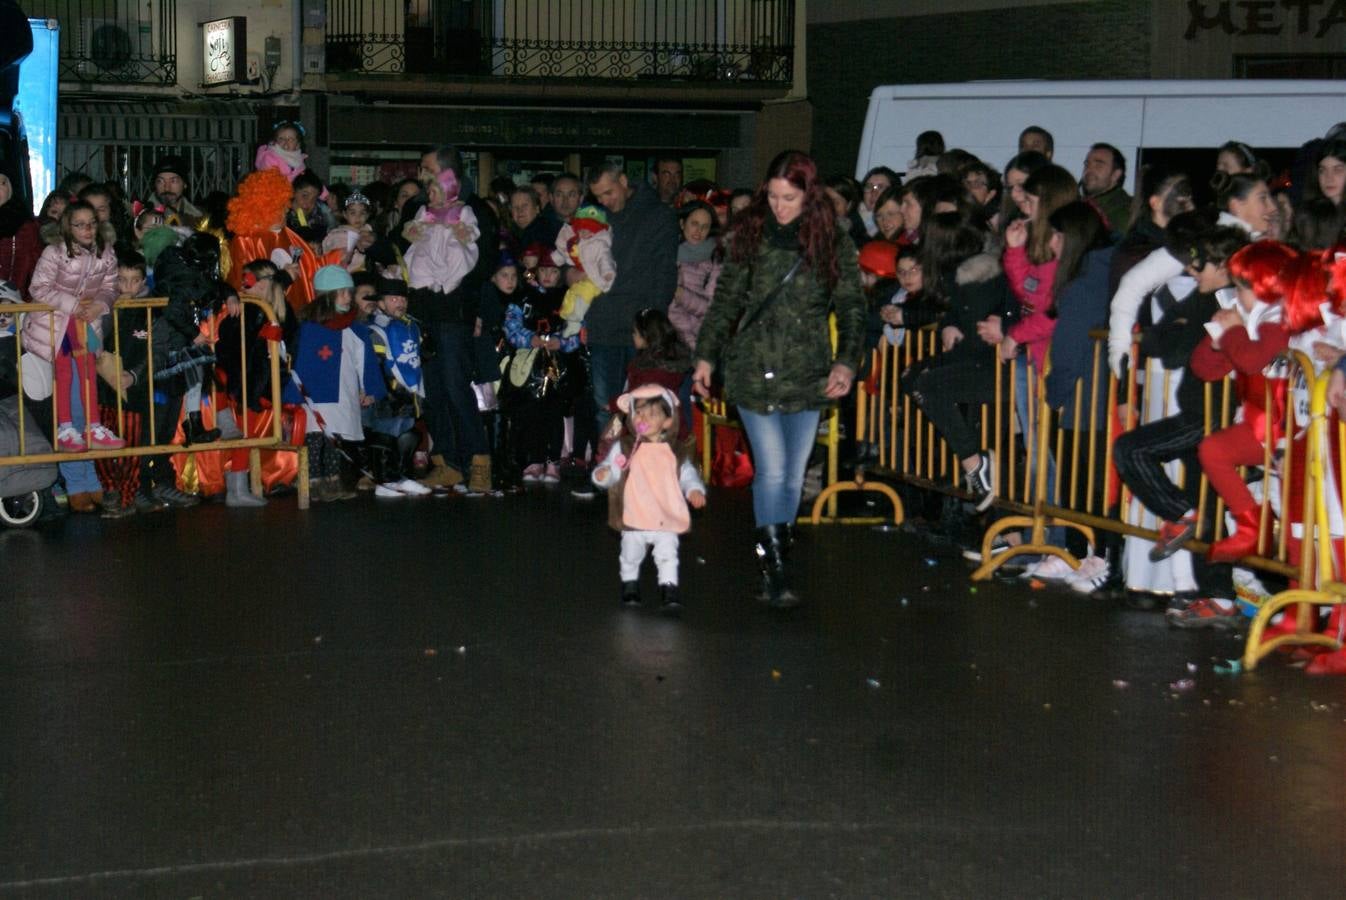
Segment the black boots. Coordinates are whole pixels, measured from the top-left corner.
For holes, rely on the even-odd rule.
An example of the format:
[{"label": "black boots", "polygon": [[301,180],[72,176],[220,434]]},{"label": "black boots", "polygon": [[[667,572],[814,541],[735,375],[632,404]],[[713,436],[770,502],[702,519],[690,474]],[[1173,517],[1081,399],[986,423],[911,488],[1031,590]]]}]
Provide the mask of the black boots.
[{"label": "black boots", "polygon": [[[677,616],[681,614],[682,606],[679,597],[678,585],[672,584],[661,584],[659,588],[660,594],[660,602],[659,613],[668,616]],[[623,607],[634,609],[640,607],[641,599],[637,581],[623,581],[621,592],[621,602]]]},{"label": "black boots", "polygon": [[678,586],[670,584],[660,584],[660,591],[661,603],[659,611],[662,615],[673,616],[680,615],[682,608],[678,594]]},{"label": "black boots", "polygon": [[222,431],[218,428],[205,429],[201,413],[197,411],[188,413],[183,425],[184,445],[189,446],[194,444],[209,443],[219,440]]},{"label": "black boots", "polygon": [[756,599],[775,609],[786,609],[798,606],[801,599],[788,587],[786,575],[786,558],[793,535],[793,524],[774,524],[757,529],[757,540],[755,549],[762,575],[762,589]]}]

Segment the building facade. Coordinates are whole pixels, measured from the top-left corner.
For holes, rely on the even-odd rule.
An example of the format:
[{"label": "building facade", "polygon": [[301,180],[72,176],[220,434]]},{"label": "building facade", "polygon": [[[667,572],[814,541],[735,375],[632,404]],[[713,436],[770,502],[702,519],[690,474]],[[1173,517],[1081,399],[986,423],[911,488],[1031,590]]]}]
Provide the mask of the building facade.
[{"label": "building facade", "polygon": [[575,171],[605,159],[620,158],[633,177],[646,175],[656,157],[669,153],[683,158],[688,177],[701,174],[732,184],[752,184],[769,156],[784,146],[808,145],[812,111],[803,98],[804,3],[800,0],[256,0],[247,5],[195,0],[26,0],[28,15],[56,19],[61,30],[58,176],[73,171],[122,182],[131,193],[141,193],[156,156],[177,151],[189,159],[195,193],[228,188],[251,167],[252,155],[277,121],[301,120],[312,167],[335,181],[356,183],[403,174],[427,145],[452,142],[465,152],[471,175],[481,183],[500,173],[521,179],[535,171]]},{"label": "building facade", "polygon": [[815,116],[814,150],[825,172],[849,172],[853,169],[870,92],[878,85],[1016,79],[1149,79],[1346,78],[1346,1],[1329,0],[1018,0],[835,0],[811,5],[808,11],[808,83]]}]

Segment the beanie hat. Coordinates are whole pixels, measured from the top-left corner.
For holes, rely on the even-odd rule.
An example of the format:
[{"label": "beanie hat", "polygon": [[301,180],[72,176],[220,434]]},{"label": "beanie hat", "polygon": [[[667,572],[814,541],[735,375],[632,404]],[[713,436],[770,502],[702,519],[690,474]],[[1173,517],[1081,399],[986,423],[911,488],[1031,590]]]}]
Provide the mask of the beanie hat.
[{"label": "beanie hat", "polygon": [[606,213],[598,207],[593,205],[586,205],[578,208],[570,220],[570,224],[578,236],[596,233],[607,230],[609,226]]},{"label": "beanie hat", "polygon": [[343,267],[336,265],[327,265],[318,269],[313,280],[314,290],[322,292],[333,291],[343,289],[354,289],[354,283],[352,277]]},{"label": "beanie hat", "polygon": [[878,239],[867,242],[861,249],[859,253],[859,267],[863,271],[881,278],[890,279],[896,277],[896,260],[898,249],[896,245],[886,240]]},{"label": "beanie hat", "polygon": [[140,246],[141,252],[148,266],[153,267],[162,251],[171,246],[176,246],[179,240],[179,234],[175,229],[169,226],[164,225],[152,228],[143,235]]},{"label": "beanie hat", "polygon": [[169,173],[176,174],[186,183],[189,179],[189,168],[183,157],[176,155],[168,155],[157,160],[151,175],[151,181],[162,174]]}]

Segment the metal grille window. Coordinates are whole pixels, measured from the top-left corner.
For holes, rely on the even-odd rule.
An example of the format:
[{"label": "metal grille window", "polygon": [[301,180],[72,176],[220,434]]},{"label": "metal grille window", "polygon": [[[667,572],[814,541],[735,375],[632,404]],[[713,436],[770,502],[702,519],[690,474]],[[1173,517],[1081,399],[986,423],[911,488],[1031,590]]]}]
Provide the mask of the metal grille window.
[{"label": "metal grille window", "polygon": [[59,80],[92,83],[145,84],[170,85],[176,83],[176,0],[25,0],[22,7],[31,18],[55,18],[60,23]]},{"label": "metal grille window", "polygon": [[788,84],[792,81],[795,0],[328,0],[327,69],[334,72],[413,73],[564,79],[675,79],[706,82],[748,80],[770,84]]}]

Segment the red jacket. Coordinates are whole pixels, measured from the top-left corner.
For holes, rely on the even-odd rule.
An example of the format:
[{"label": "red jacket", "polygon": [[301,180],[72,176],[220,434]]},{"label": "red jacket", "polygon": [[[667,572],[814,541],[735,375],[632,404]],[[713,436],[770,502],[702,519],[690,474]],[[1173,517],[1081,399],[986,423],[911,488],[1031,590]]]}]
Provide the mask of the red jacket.
[{"label": "red jacket", "polygon": [[10,237],[0,237],[0,279],[8,281],[15,285],[22,296],[27,297],[33,273],[43,248],[39,233],[38,222],[34,219],[29,219]]},{"label": "red jacket", "polygon": [[1277,439],[1283,426],[1283,390],[1272,390],[1273,410],[1266,409],[1266,378],[1264,371],[1288,346],[1289,333],[1279,321],[1259,324],[1257,340],[1252,339],[1242,325],[1227,330],[1221,335],[1221,348],[1215,348],[1208,334],[1193,351],[1189,368],[1193,374],[1205,381],[1214,382],[1233,374],[1245,421],[1252,426],[1258,440],[1264,439],[1269,422]]}]

